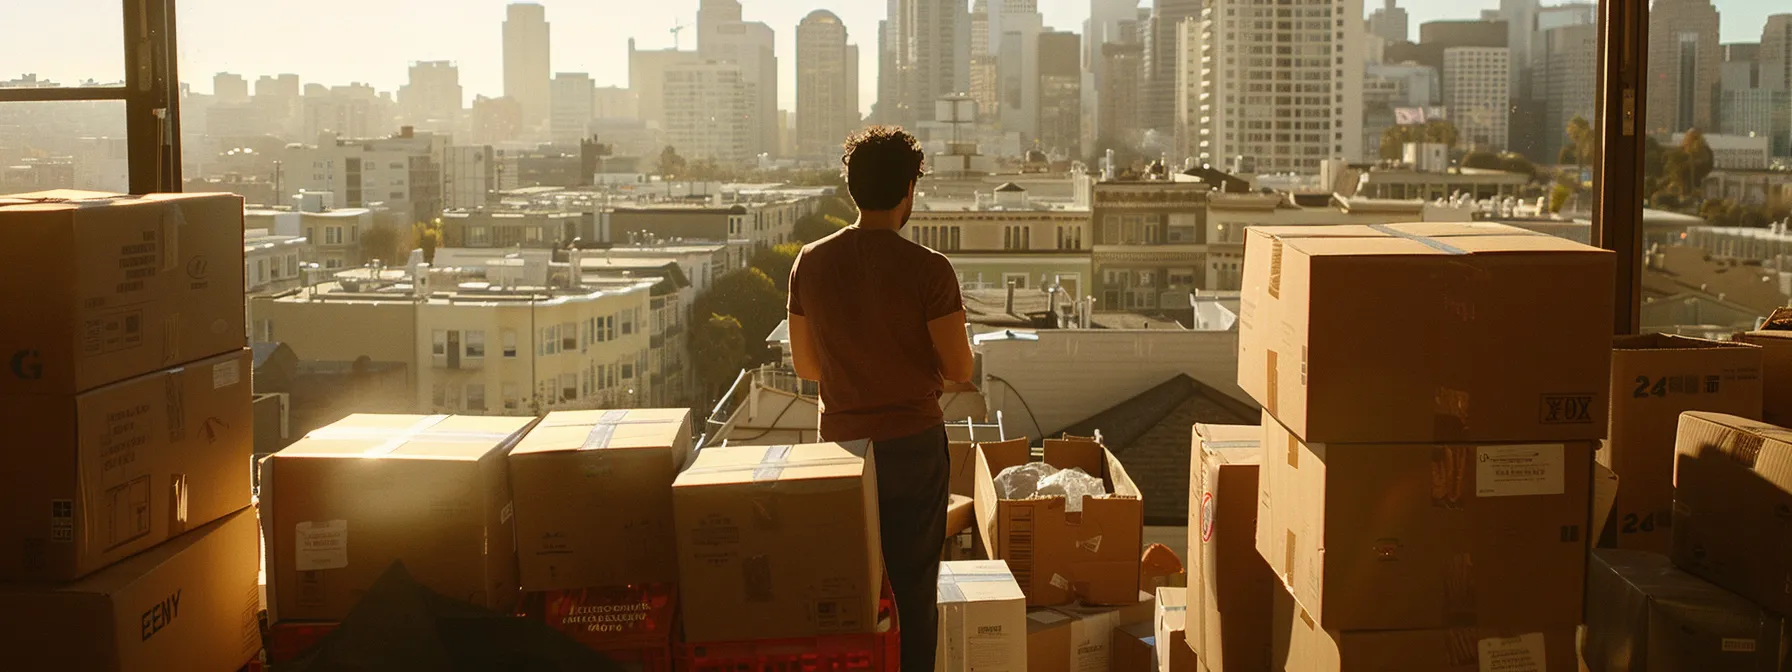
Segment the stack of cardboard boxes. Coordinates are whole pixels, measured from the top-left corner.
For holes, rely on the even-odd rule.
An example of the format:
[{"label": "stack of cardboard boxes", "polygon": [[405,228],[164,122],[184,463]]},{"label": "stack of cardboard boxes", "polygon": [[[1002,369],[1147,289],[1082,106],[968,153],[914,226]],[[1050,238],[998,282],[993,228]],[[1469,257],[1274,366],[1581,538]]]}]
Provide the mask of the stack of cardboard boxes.
[{"label": "stack of cardboard boxes", "polygon": [[1610,252],[1491,223],[1253,228],[1249,235],[1240,325],[1239,385],[1264,406],[1256,547],[1283,586],[1274,596],[1272,660],[1299,672],[1473,669],[1576,670],[1575,630],[1581,619],[1589,531],[1590,487],[1595,441],[1604,437],[1610,375],[1612,258]]},{"label": "stack of cardboard boxes", "polygon": [[0,470],[0,611],[12,615],[0,635],[8,669],[236,671],[259,650],[256,522],[250,503],[251,416],[250,358],[245,348],[241,198],[219,194],[123,196],[67,191],[0,197],[0,302],[9,312],[0,327],[0,420],[7,433]]}]

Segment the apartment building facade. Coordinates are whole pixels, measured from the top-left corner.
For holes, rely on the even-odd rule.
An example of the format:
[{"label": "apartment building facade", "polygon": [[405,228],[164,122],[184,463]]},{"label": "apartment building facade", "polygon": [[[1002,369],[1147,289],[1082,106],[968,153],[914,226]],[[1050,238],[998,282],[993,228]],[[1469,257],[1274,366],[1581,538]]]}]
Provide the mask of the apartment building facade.
[{"label": "apartment building facade", "polygon": [[945,254],[950,259],[963,289],[1001,288],[1011,283],[1019,290],[1036,290],[1056,284],[1072,297],[1080,297],[1086,292],[1093,274],[1088,210],[999,210],[972,206],[915,211],[903,232],[910,240]]},{"label": "apartment building facade", "polygon": [[1206,275],[1208,232],[1206,228],[1210,188],[1206,183],[1174,181],[1108,181],[1095,183],[1092,196],[1090,235],[1095,273],[1092,295],[1098,299],[1097,310],[1153,311],[1165,308],[1183,308],[1189,291],[1207,288]]}]

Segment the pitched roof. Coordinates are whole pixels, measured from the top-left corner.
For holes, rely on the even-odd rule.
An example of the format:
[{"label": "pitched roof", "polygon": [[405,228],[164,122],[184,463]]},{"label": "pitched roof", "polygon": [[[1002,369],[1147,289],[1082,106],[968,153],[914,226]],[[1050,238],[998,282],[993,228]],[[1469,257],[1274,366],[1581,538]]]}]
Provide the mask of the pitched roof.
[{"label": "pitched roof", "polygon": [[1064,430],[1065,435],[1090,436],[1099,429],[1105,446],[1120,459],[1144,497],[1147,524],[1186,525],[1188,499],[1192,428],[1197,423],[1254,425],[1260,423],[1260,412],[1215,390],[1185,374],[1178,374],[1164,382]]}]

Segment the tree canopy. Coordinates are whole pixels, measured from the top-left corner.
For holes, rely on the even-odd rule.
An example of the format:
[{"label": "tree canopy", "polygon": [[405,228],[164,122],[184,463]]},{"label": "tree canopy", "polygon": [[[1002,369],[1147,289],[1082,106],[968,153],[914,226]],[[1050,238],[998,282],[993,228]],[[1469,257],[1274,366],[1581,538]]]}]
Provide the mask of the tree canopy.
[{"label": "tree canopy", "polygon": [[744,330],[739,320],[731,316],[713,314],[695,321],[692,331],[691,347],[694,367],[707,400],[722,392],[748,363]]},{"label": "tree canopy", "polygon": [[1396,161],[1403,158],[1404,147],[1405,143],[1430,143],[1443,144],[1454,150],[1459,138],[1459,133],[1454,124],[1446,120],[1436,120],[1420,124],[1395,125],[1383,131],[1380,147],[1380,155],[1383,159]]},{"label": "tree canopy", "polygon": [[785,294],[769,276],[758,268],[750,267],[729,272],[716,279],[710,290],[693,302],[692,311],[694,315],[721,315],[734,317],[742,324],[748,357],[755,361],[763,361],[765,355],[764,340],[786,316]]},{"label": "tree canopy", "polygon": [[750,261],[751,266],[759,270],[769,277],[780,291],[788,291],[788,280],[796,259],[802,248],[802,244],[790,243],[764,249],[755,254]]}]

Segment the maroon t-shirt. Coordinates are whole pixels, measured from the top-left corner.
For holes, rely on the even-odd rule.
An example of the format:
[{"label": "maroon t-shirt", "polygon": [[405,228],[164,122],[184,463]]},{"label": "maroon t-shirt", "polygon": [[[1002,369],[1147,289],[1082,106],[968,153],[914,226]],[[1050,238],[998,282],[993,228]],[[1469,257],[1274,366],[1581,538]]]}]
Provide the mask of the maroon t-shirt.
[{"label": "maroon t-shirt", "polygon": [[788,312],[807,319],[819,358],[820,434],[825,441],[888,440],[917,434],[944,422],[938,401],[945,383],[926,323],[964,309],[956,275],[947,257],[910,241],[894,231],[851,226],[802,248],[790,275]]}]

